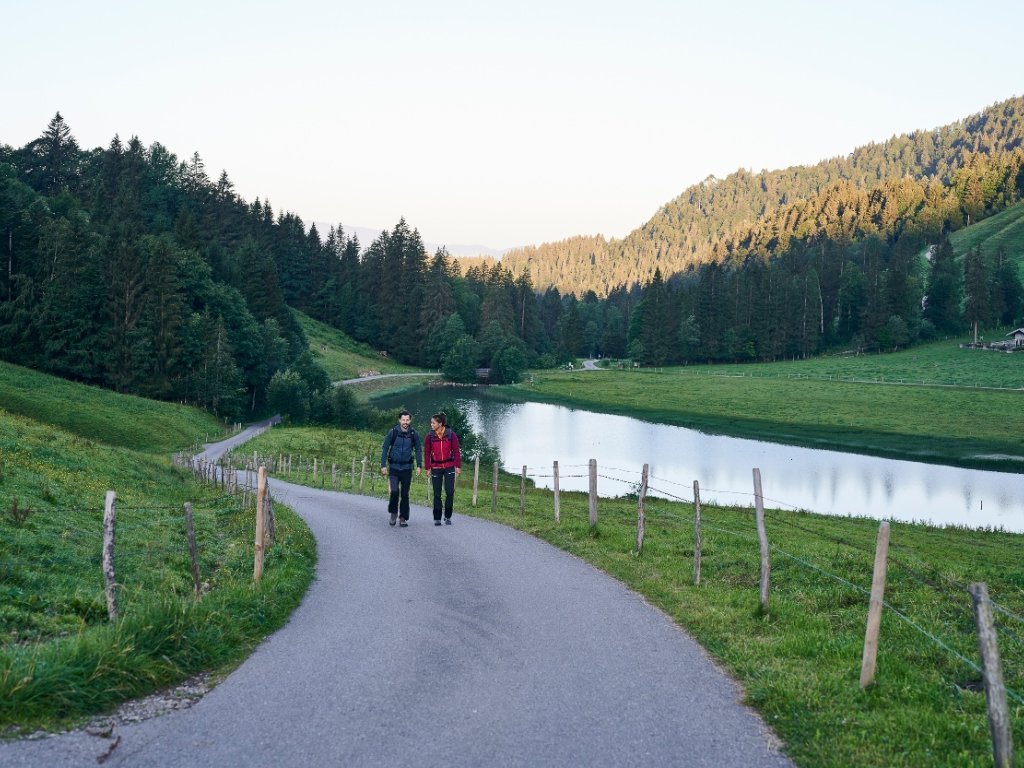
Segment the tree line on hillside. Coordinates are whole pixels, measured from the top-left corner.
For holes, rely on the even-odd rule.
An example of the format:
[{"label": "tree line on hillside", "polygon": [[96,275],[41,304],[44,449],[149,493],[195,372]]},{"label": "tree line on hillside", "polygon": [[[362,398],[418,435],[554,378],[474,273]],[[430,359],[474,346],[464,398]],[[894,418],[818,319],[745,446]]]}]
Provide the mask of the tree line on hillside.
[{"label": "tree line on hillside", "polygon": [[264,407],[269,383],[275,373],[295,366],[307,372],[313,369],[302,330],[285,302],[276,264],[288,251],[305,246],[305,233],[289,214],[275,218],[269,202],[248,204],[237,196],[226,172],[212,182],[198,153],[183,162],[158,142],[146,147],[135,136],[125,144],[116,135],[106,148],[82,150],[59,112],[39,138],[19,149],[0,144],[0,229],[4,266],[0,273],[0,356],[9,361],[122,392],[191,403],[234,418]]},{"label": "tree line on hillside", "polygon": [[212,181],[198,153],[182,161],[157,141],[147,147],[135,136],[125,143],[116,135],[106,148],[81,149],[59,112],[39,137],[19,149],[0,144],[0,226],[6,269],[0,270],[0,356],[9,361],[122,392],[195,404],[221,415],[236,417],[261,411],[288,392],[301,392],[310,419],[347,410],[312,356],[292,308],[298,308],[403,362],[443,369],[455,380],[475,381],[477,367],[490,367],[493,381],[515,382],[527,365],[550,365],[572,353],[557,343],[564,306],[557,292],[541,298],[526,273],[515,277],[501,265],[482,263],[463,274],[444,250],[428,255],[418,232],[402,220],[363,250],[357,239],[333,227],[325,238],[290,211],[275,214],[268,200],[249,203],[236,194],[226,171]]},{"label": "tree line on hillside", "polygon": [[[841,227],[848,213],[826,205],[856,188],[865,195],[893,183],[917,182],[908,193],[918,200],[920,226],[932,232],[937,242],[940,229],[954,230],[1004,208],[1019,197],[1022,144],[1024,140],[1024,97],[1016,97],[995,105],[971,117],[931,131],[919,131],[856,149],[853,153],[813,165],[755,173],[742,169],[724,179],[708,177],[662,207],[649,221],[622,240],[608,241],[601,236],[581,237],[510,251],[502,259],[513,272],[528,269],[540,290],[552,284],[563,291],[609,293],[616,287],[650,283],[657,268],[666,277],[710,261],[719,261],[753,238],[772,238],[776,226],[780,236],[832,235],[831,228]],[[819,210],[815,219],[800,214],[804,207]],[[891,218],[900,212],[897,206],[883,213]],[[772,228],[762,225],[764,219],[773,219]]]},{"label": "tree line on hillside", "polygon": [[[115,136],[106,148],[82,150],[59,112],[39,138],[19,149],[0,144],[0,249],[7,267],[0,270],[0,357],[13,362],[123,392],[192,403],[233,419],[273,408],[292,409],[295,420],[353,422],[362,417],[343,388],[334,388],[310,352],[293,310],[301,310],[400,361],[442,371],[454,381],[475,381],[478,367],[490,368],[492,382],[516,382],[527,367],[551,367],[580,356],[632,357],[646,364],[775,359],[810,355],[832,347],[887,350],[966,328],[1017,322],[1024,301],[1014,262],[1007,254],[972,251],[962,264],[953,257],[947,233],[1015,203],[1024,195],[1021,146],[1006,147],[1019,123],[1014,107],[999,132],[965,127],[912,141],[883,164],[855,163],[858,168],[903,169],[912,155],[935,176],[887,178],[868,185],[850,177],[830,182],[804,197],[797,173],[764,176],[757,186],[772,192],[720,202],[721,189],[699,203],[715,232],[729,233],[705,244],[711,257],[676,271],[668,258],[639,265],[651,275],[645,280],[606,278],[607,291],[549,285],[538,292],[530,269],[515,268],[516,259],[474,262],[464,270],[442,249],[428,255],[417,230],[402,220],[365,247],[338,226],[323,235],[292,212],[275,213],[267,200],[249,203],[236,194],[226,171],[212,182],[197,152],[183,162],[163,146]],[[764,204],[753,223],[730,225],[728,211],[748,212],[755,198]],[[914,155],[909,148],[937,142],[952,154]],[[559,265],[571,276],[571,259]]]}]

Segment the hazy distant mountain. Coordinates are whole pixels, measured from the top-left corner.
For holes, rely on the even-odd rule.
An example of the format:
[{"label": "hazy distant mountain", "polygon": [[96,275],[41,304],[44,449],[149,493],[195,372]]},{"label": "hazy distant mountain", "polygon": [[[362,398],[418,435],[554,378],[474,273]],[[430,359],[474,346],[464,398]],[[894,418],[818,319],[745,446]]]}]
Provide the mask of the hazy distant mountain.
[{"label": "hazy distant mountain", "polygon": [[[496,258],[500,258],[507,249],[499,249],[481,245],[449,244],[445,243],[444,245],[451,256],[488,256]],[[383,230],[370,227],[347,225],[343,223],[342,226],[346,234],[357,236],[362,249],[366,248],[380,235]],[[325,237],[332,224],[323,222],[315,222],[321,236]],[[439,243],[424,242],[425,249],[432,255],[443,244]]]}]

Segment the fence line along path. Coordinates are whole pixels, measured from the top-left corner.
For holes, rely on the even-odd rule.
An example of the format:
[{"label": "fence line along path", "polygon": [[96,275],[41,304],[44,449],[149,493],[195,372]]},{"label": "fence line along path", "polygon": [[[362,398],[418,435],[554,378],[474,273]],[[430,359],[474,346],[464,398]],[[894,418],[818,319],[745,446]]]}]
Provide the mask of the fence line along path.
[{"label": "fence line along path", "polygon": [[[257,648],[250,658],[193,707],[95,736],[80,731],[40,740],[0,744],[0,766],[93,766],[109,749],[106,766],[276,765],[415,766],[643,766],[674,765],[758,768],[792,765],[774,747],[770,730],[739,702],[740,691],[677,626],[614,579],[551,546],[509,528],[458,514],[472,501],[469,487],[458,487],[453,526],[434,527],[428,507],[413,503],[409,528],[390,528],[384,500],[294,485],[274,479],[275,500],[291,506],[308,522],[318,541],[317,577],[289,622]],[[211,460],[245,437],[245,432],[206,452]]]}]

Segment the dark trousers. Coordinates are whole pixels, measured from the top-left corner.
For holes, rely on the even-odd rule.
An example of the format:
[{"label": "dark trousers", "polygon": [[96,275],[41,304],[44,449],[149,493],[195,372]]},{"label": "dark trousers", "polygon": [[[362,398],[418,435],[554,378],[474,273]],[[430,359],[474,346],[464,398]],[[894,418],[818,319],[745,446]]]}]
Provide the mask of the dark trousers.
[{"label": "dark trousers", "polygon": [[453,499],[456,475],[454,466],[453,468],[441,469],[435,468],[431,469],[431,477],[433,489],[433,520],[441,520],[442,514],[442,505],[441,501],[442,483],[445,493],[444,514],[445,518],[451,518],[453,510]]},{"label": "dark trousers", "polygon": [[412,474],[412,467],[404,470],[389,469],[389,480],[390,494],[388,506],[388,511],[391,515],[400,510],[400,518],[408,521],[410,512],[409,492]]}]

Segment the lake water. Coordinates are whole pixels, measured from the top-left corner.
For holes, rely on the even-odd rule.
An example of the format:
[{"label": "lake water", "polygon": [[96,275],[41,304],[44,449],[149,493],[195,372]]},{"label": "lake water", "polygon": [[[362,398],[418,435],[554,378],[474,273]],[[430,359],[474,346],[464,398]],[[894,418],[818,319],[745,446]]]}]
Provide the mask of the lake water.
[{"label": "lake water", "polygon": [[374,401],[380,407],[406,406],[413,412],[415,425],[425,432],[430,415],[451,401],[466,413],[473,429],[499,448],[504,470],[518,474],[524,464],[539,487],[551,487],[552,461],[559,461],[561,490],[588,490],[588,460],[598,460],[598,494],[606,497],[636,492],[644,462],[650,464],[650,495],[691,499],[693,480],[700,482],[702,502],[753,505],[752,467],[760,468],[766,507],[804,509],[825,514],[865,516],[880,519],[975,527],[1000,527],[1009,531],[1024,532],[1024,475],[896,460],[709,434],[687,428],[646,422],[638,419],[534,402],[510,403],[489,399],[481,388],[426,388]]}]

